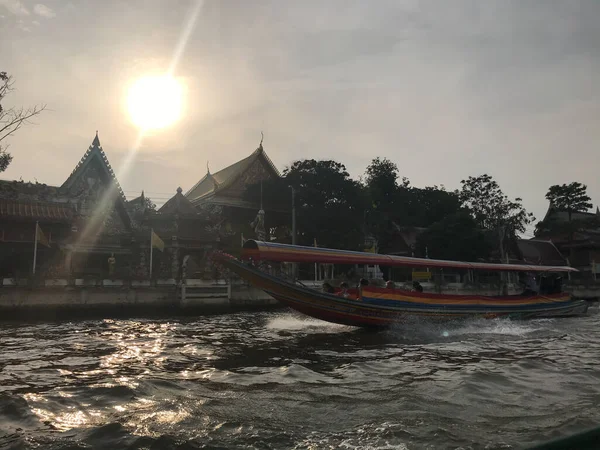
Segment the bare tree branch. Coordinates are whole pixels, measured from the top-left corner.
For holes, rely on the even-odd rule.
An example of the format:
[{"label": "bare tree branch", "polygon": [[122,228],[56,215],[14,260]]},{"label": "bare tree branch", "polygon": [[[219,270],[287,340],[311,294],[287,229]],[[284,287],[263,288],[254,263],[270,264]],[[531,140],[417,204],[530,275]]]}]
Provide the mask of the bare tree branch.
[{"label": "bare tree branch", "polygon": [[[21,128],[23,124],[28,124],[33,123],[29,120],[46,109],[46,105],[36,106],[29,108],[15,108],[3,109],[1,102],[13,89],[14,79],[5,72],[0,72],[0,142],[8,138]],[[4,172],[12,160],[12,155],[7,151],[8,146],[0,147],[0,172]]]}]

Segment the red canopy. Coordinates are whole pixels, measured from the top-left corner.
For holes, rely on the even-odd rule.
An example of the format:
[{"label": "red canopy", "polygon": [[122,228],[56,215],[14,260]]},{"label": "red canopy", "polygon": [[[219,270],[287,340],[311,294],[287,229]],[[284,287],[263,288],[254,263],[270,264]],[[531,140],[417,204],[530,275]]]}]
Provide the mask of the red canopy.
[{"label": "red canopy", "polygon": [[316,263],[359,264],[390,266],[400,266],[418,268],[448,268],[499,271],[528,272],[578,272],[574,268],[566,266],[550,266],[515,264],[505,264],[465,262],[417,258],[387,255],[313,247],[298,246],[260,241],[248,240],[244,245],[242,255],[244,259],[264,260],[281,262]]}]

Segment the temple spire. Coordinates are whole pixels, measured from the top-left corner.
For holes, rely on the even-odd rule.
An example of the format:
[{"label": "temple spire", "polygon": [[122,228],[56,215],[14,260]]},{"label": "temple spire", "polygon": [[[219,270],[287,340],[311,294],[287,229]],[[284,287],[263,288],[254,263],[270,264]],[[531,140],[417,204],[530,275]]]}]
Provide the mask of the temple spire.
[{"label": "temple spire", "polygon": [[264,135],[262,131],[261,132],[261,139],[259,145],[259,149],[263,150],[263,145]]},{"label": "temple spire", "polygon": [[207,159],[207,166],[206,164],[207,170],[207,174],[209,174],[210,176],[209,162]]},{"label": "temple spire", "polygon": [[92,143],[92,147],[101,147],[98,135],[98,130],[96,130],[96,134],[94,139]]}]

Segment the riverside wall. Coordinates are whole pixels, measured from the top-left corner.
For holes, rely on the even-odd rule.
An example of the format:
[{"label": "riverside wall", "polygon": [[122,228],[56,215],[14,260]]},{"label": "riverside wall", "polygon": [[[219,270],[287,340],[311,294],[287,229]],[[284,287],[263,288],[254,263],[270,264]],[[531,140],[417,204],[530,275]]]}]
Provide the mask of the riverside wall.
[{"label": "riverside wall", "polygon": [[41,285],[32,286],[9,279],[4,279],[0,291],[0,320],[55,319],[79,316],[162,316],[210,314],[244,310],[259,310],[273,308],[280,306],[278,302],[263,291],[239,282],[192,280],[187,280],[186,286],[179,285],[173,280],[160,280],[151,284],[147,282],[126,282],[122,280],[75,281],[59,280],[47,280]]}]

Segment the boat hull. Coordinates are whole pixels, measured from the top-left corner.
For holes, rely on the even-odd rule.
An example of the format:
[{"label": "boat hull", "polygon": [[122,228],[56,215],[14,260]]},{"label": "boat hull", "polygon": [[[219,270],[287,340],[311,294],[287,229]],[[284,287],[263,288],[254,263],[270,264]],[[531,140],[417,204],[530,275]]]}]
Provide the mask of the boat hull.
[{"label": "boat hull", "polygon": [[488,318],[507,317],[519,319],[572,316],[586,314],[588,303],[581,300],[572,300],[567,294],[558,294],[551,296],[522,297],[518,296],[501,297],[465,296],[413,293],[369,287],[364,289],[360,298],[345,298],[338,295],[321,292],[294,284],[268,274],[250,265],[245,264],[231,257],[222,257],[221,262],[228,268],[255,286],[263,290],[280,302],[306,315],[319,319],[340,324],[364,327],[388,327],[405,320],[417,317],[432,320],[451,320],[477,317]]}]

